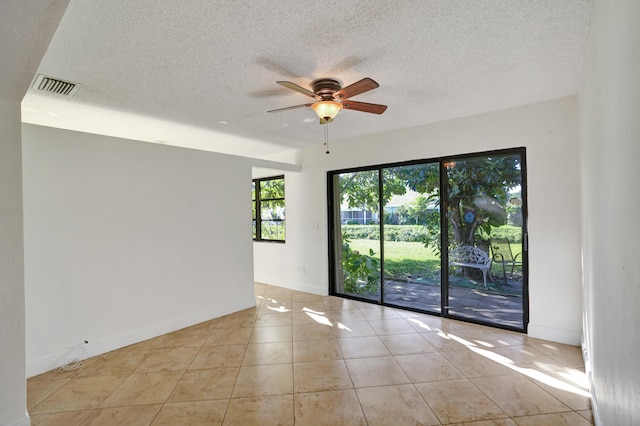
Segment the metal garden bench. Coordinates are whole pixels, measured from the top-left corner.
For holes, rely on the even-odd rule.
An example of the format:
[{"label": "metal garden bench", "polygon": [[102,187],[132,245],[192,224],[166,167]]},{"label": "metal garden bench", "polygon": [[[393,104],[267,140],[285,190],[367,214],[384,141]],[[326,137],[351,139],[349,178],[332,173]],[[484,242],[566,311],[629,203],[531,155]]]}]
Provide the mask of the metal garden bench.
[{"label": "metal garden bench", "polygon": [[483,274],[483,281],[484,287],[487,287],[487,276],[491,268],[492,260],[484,251],[476,247],[470,246],[460,246],[450,251],[448,255],[449,259],[449,266],[457,266],[473,268],[481,270]]}]

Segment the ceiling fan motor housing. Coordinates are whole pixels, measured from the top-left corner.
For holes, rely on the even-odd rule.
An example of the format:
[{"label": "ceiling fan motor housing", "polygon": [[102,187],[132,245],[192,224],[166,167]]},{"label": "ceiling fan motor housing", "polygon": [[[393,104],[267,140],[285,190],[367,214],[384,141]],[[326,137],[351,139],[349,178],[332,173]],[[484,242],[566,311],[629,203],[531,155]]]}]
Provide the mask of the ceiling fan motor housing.
[{"label": "ceiling fan motor housing", "polygon": [[337,80],[325,78],[314,80],[311,84],[314,93],[322,98],[322,100],[334,100],[333,94],[341,89],[341,84]]}]

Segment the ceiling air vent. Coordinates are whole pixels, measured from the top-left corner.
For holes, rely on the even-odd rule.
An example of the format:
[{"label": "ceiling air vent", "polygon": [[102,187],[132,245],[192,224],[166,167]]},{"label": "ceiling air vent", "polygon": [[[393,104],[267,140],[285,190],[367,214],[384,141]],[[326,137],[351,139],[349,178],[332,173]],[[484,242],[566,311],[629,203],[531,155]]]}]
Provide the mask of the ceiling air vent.
[{"label": "ceiling air vent", "polygon": [[79,85],[75,83],[69,82],[54,78],[42,75],[38,75],[33,87],[40,91],[51,93],[59,94],[65,96],[73,96],[77,89]]}]

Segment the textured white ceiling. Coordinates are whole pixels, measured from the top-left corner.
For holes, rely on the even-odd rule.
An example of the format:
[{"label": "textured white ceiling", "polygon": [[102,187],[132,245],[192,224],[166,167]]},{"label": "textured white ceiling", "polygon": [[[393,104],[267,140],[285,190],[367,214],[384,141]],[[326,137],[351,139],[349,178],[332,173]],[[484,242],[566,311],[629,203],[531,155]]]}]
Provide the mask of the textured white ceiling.
[{"label": "textured white ceiling", "polygon": [[402,0],[369,2],[342,0],[250,1],[212,0],[122,0],[94,1],[72,0],[37,72],[81,84],[72,99],[29,90],[22,103],[25,122],[101,134],[244,155],[259,156],[323,142],[323,130],[311,109],[305,108],[269,115],[265,111],[309,102],[310,98],[275,84],[284,79],[306,87],[314,78],[333,77],[347,85],[368,76],[380,83],[380,87],[352,99],[389,105],[383,116],[343,110],[330,126],[332,141],[408,127],[576,94],[578,90],[592,4],[592,0]]}]

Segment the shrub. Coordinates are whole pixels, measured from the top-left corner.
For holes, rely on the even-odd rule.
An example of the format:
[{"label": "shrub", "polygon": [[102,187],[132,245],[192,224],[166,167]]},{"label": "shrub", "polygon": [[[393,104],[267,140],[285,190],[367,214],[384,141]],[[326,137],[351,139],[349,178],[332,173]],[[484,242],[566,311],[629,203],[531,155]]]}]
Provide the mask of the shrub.
[{"label": "shrub", "polygon": [[[388,225],[384,227],[384,238],[386,241],[422,242],[427,232],[426,227],[421,225]],[[342,230],[343,234],[347,233],[353,239],[362,239],[379,240],[380,236],[379,225],[343,225]]]},{"label": "shrub", "polygon": [[344,288],[345,292],[356,294],[374,293],[378,290],[379,284],[379,260],[374,257],[375,253],[371,248],[368,254],[362,254],[358,251],[352,250],[349,244],[351,235],[343,232],[342,241],[342,257]]},{"label": "shrub", "polygon": [[522,236],[522,230],[519,226],[505,225],[504,226],[496,227],[492,228],[491,233],[491,238],[505,238],[511,243],[520,243]]},{"label": "shrub", "polygon": [[[385,241],[419,242],[425,243],[428,241],[437,249],[439,242],[439,234],[431,235],[427,226],[421,225],[385,225],[384,230],[384,237]],[[379,224],[371,225],[342,225],[342,232],[349,234],[350,238],[355,239],[359,239],[380,240]],[[509,225],[505,225],[498,227],[492,227],[490,238],[506,238],[511,244],[521,242],[522,232],[521,227]],[[477,241],[484,240],[480,236]]]}]

